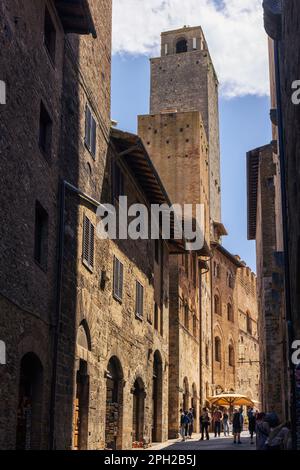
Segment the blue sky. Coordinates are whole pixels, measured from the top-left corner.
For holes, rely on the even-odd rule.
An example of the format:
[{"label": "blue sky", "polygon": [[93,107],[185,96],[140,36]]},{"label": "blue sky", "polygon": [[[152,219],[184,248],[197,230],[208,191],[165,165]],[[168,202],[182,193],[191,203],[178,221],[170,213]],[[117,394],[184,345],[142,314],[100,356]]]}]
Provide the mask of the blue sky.
[{"label": "blue sky", "polygon": [[[220,98],[221,159],[222,181],[222,215],[223,221],[230,235],[223,238],[224,246],[235,254],[239,254],[254,271],[255,269],[255,243],[247,240],[247,219],[246,214],[247,210],[246,191],[246,151],[269,142],[271,138],[271,131],[269,117],[269,97],[248,96],[229,98]],[[143,55],[135,56],[128,54],[117,54],[113,56],[112,73],[112,118],[118,121],[120,129],[136,132],[138,114],[147,114],[149,110],[150,76],[149,58]]]}]

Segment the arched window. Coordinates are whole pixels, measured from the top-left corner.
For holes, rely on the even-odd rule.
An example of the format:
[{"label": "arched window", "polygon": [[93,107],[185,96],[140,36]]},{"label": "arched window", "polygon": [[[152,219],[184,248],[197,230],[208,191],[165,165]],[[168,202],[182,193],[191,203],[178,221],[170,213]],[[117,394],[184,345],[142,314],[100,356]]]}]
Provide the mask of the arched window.
[{"label": "arched window", "polygon": [[248,332],[251,336],[252,334],[252,320],[249,312],[247,312],[247,334]]},{"label": "arched window", "polygon": [[187,303],[186,303],[184,307],[184,325],[186,329],[189,329],[189,307]]},{"label": "arched window", "polygon": [[214,313],[220,315],[221,315],[220,300],[219,296],[216,294],[214,297]]},{"label": "arched window", "polygon": [[78,329],[77,338],[77,344],[83,348],[89,351],[91,351],[91,340],[89,328],[87,323],[86,320],[83,320],[80,325]]},{"label": "arched window", "polygon": [[196,337],[197,337],[197,319],[195,313],[193,316],[193,336]]},{"label": "arched window", "polygon": [[221,365],[221,339],[218,337],[216,337],[215,340],[215,361],[220,363]]},{"label": "arched window", "polygon": [[228,350],[228,357],[229,365],[230,367],[234,367],[235,363],[234,353],[234,349],[232,344],[230,344]]},{"label": "arched window", "polygon": [[176,53],[184,53],[188,51],[188,47],[187,40],[184,38],[182,38],[178,40],[176,44]]},{"label": "arched window", "polygon": [[205,352],[206,362],[206,366],[209,366],[209,350],[208,345],[206,345]]},{"label": "arched window", "polygon": [[227,315],[228,321],[233,322],[234,322],[233,309],[231,304],[229,302],[227,305]]}]

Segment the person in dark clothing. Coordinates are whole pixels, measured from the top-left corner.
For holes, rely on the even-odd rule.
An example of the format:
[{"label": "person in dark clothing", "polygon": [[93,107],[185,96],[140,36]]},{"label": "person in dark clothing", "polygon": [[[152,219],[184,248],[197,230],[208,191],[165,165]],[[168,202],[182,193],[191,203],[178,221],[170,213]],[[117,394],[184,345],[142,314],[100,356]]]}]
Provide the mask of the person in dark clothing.
[{"label": "person in dark clothing", "polygon": [[222,413],[218,407],[214,412],[213,415],[214,429],[215,433],[215,437],[220,437],[221,433],[221,429]]},{"label": "person in dark clothing", "polygon": [[190,408],[188,415],[190,422],[189,421],[188,431],[188,435],[191,440],[192,436],[194,429],[194,412],[193,408]]},{"label": "person in dark clothing", "polygon": [[188,416],[188,412],[186,411],[187,412],[182,412],[180,422],[180,432],[182,439],[182,441],[185,441],[187,435],[189,423],[190,421]]},{"label": "person in dark clothing", "polygon": [[206,439],[209,440],[209,435],[210,417],[207,408],[203,408],[202,413],[200,417],[201,438],[200,440],[204,440],[204,434],[206,435]]},{"label": "person in dark clothing", "polygon": [[256,429],[256,416],[252,407],[248,412],[248,423],[250,436],[251,440],[251,444],[255,444],[254,443],[253,437]]},{"label": "person in dark clothing", "polygon": [[234,444],[236,444],[238,438],[238,444],[241,444],[241,440],[242,424],[242,420],[241,413],[239,412],[240,411],[236,409],[234,410],[233,419],[233,423],[232,421],[233,426]]}]

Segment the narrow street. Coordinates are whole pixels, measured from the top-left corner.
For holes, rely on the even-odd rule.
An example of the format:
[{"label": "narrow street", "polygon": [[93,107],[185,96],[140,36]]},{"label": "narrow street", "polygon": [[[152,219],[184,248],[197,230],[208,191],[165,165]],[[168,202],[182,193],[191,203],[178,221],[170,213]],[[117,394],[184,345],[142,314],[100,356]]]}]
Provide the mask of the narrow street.
[{"label": "narrow street", "polygon": [[151,448],[151,450],[159,451],[160,450],[188,451],[215,450],[236,450],[240,451],[245,450],[256,450],[256,446],[250,444],[250,439],[248,431],[242,433],[242,444],[233,444],[233,436],[226,437],[222,436],[219,438],[215,438],[214,434],[210,434],[210,440],[199,441],[201,435],[195,434],[191,440],[190,439],[184,442],[178,439],[168,441],[167,446],[166,443],[154,445]]}]

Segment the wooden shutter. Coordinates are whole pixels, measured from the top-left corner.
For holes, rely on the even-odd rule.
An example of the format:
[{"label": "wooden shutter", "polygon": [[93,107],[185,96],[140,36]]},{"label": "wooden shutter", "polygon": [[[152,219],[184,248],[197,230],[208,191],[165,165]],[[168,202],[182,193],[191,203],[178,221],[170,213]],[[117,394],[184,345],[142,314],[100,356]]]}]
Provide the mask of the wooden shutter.
[{"label": "wooden shutter", "polygon": [[90,220],[89,221],[88,217],[84,216],[83,231],[83,260],[84,264],[92,270],[94,266],[94,227]]},{"label": "wooden shutter", "polygon": [[123,265],[115,256],[114,259],[114,270],[113,289],[113,293],[114,297],[121,301],[123,296]]},{"label": "wooden shutter", "polygon": [[143,291],[143,287],[137,280],[136,283],[136,314],[139,316],[143,316],[143,298],[144,294]]},{"label": "wooden shutter", "polygon": [[86,105],[85,124],[85,142],[88,148],[90,149],[91,147],[91,121],[92,117],[90,109],[88,105]]},{"label": "wooden shutter", "polygon": [[91,147],[90,149],[93,156],[94,158],[96,155],[96,122],[92,115],[91,117]]}]

